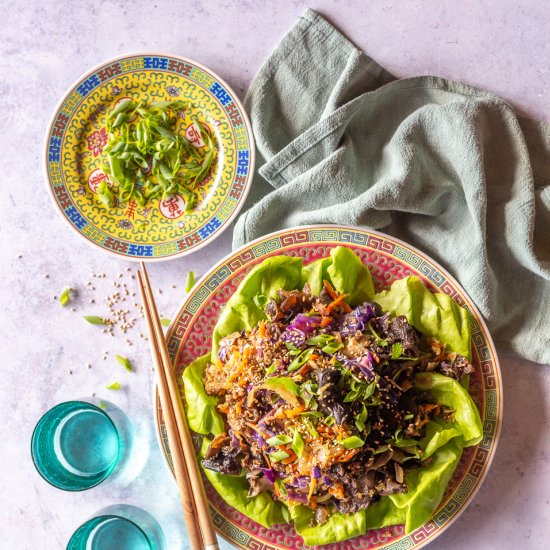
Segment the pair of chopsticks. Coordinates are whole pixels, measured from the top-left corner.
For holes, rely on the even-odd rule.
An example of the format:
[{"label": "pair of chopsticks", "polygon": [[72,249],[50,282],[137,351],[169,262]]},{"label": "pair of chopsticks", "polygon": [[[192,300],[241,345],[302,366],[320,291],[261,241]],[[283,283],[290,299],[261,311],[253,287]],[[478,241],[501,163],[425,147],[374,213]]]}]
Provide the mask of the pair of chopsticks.
[{"label": "pair of chopsticks", "polygon": [[172,366],[145,265],[141,261],[141,271],[137,273],[140,293],[150,341],[152,355],[157,374],[158,389],[164,417],[175,475],[189,538],[190,545],[193,550],[218,550],[218,543],[209,510],[208,503],[191,437],[185,416],[182,402]]}]

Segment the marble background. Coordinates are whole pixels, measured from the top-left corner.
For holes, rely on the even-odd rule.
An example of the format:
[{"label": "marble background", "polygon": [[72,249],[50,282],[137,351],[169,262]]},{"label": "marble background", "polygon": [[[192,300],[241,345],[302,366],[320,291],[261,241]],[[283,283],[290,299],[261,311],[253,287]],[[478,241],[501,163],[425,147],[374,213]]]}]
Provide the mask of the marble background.
[{"label": "marble background", "polygon": [[[139,326],[131,333],[132,347],[122,337],[110,338],[81,320],[81,314],[102,314],[101,300],[113,291],[113,277],[134,286],[133,264],[108,257],[71,234],[51,204],[43,182],[42,147],[49,116],[67,87],[84,71],[102,61],[122,53],[148,50],[186,55],[210,67],[230,83],[241,97],[263,60],[307,6],[318,9],[360,47],[400,77],[431,73],[487,88],[507,98],[525,113],[550,121],[550,3],[538,1],[464,0],[460,2],[355,0],[203,1],[168,0],[102,1],[2,0],[0,7],[0,149],[3,169],[0,197],[0,334],[3,359],[0,387],[0,547],[9,550],[62,549],[75,528],[101,507],[121,502],[140,506],[158,518],[173,549],[186,546],[176,490],[156,443],[152,413],[153,381],[147,345],[139,335],[145,327]],[[485,483],[467,511],[429,548],[451,550],[476,549],[547,548],[550,537],[550,439],[548,433],[550,368],[502,356],[505,397],[505,414],[500,446]],[[139,444],[132,475],[118,478],[85,493],[71,494],[53,489],[37,475],[30,460],[29,443],[34,423],[45,410],[60,401],[93,394],[117,402],[134,423]],[[229,230],[214,243],[189,257],[150,267],[153,283],[165,290],[158,297],[163,315],[172,316],[183,296],[185,275],[189,269],[201,274],[230,250]],[[74,311],[61,307],[52,297],[67,285],[80,290]],[[112,360],[115,353],[127,355],[136,365],[136,373],[127,373]],[[119,379],[124,390],[110,393],[103,387]],[[96,272],[106,272],[106,279],[92,279]]]}]

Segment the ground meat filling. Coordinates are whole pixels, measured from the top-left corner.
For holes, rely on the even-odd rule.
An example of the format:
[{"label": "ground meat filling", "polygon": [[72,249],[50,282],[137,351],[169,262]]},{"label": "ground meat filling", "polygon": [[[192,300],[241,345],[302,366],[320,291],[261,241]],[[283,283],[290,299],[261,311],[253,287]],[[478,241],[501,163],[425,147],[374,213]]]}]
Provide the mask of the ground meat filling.
[{"label": "ground meat filling", "polygon": [[207,393],[219,398],[218,409],[226,421],[226,431],[214,438],[202,463],[204,467],[225,474],[238,475],[245,471],[252,497],[266,490],[276,499],[291,505],[304,504],[315,510],[315,521],[322,524],[333,510],[349,513],[366,508],[383,496],[406,492],[405,472],[426,464],[418,443],[425,434],[425,425],[436,416],[452,420],[453,411],[432,402],[429,395],[413,387],[416,373],[431,371],[459,380],[475,371],[465,357],[448,351],[436,340],[427,338],[408,323],[406,317],[385,315],[378,304],[366,302],[354,308],[326,280],[320,296],[312,296],[307,284],[302,291],[280,291],[276,300],[270,300],[265,307],[266,318],[250,331],[230,334],[219,343],[218,358],[205,369],[204,383]]}]

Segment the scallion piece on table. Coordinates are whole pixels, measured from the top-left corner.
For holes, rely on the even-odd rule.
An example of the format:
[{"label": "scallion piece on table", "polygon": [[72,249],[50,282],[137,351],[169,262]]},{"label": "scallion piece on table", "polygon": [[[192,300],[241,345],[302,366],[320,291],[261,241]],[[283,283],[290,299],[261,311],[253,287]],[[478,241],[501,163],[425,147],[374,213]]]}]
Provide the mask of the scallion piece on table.
[{"label": "scallion piece on table", "polygon": [[118,363],[124,367],[127,371],[131,372],[133,371],[131,363],[128,359],[118,354],[115,355],[116,359]]}]

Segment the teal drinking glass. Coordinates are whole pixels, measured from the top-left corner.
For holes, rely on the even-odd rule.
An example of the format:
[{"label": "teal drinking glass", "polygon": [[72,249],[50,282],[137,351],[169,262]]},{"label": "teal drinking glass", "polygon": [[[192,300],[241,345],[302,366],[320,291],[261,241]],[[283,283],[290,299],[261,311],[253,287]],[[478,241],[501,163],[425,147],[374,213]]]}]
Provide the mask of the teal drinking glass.
[{"label": "teal drinking glass", "polygon": [[67,546],[67,550],[161,550],[164,546],[164,538],[160,527],[154,518],[144,511],[134,506],[118,505],[101,510],[98,514],[79,527],[72,536]]},{"label": "teal drinking glass", "polygon": [[115,425],[113,412],[118,413],[117,407],[101,402],[102,407],[86,401],[70,401],[59,404],[44,414],[38,422],[32,435],[31,452],[34,463],[41,476],[54,487],[69,491],[80,491],[94,487],[110,476],[124,452],[127,445],[120,428]]}]

